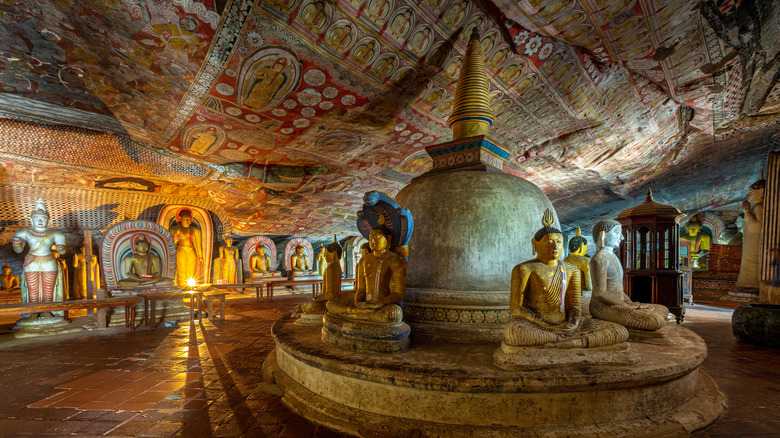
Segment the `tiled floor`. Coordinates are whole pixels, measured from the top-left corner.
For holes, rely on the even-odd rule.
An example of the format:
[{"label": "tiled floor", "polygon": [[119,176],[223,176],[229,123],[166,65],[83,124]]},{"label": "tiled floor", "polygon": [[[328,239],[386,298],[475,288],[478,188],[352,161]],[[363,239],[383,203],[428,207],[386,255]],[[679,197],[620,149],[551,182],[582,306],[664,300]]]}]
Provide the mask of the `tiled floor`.
[{"label": "tiled floor", "polygon": [[[142,328],[131,334],[124,328],[31,340],[13,340],[8,334],[0,337],[0,437],[27,436],[163,436],[212,437],[223,436],[292,437],[335,437],[339,435],[313,425],[291,413],[273,396],[260,389],[262,361],[274,346],[269,330],[272,322],[308,298],[300,294],[296,297],[278,297],[272,302],[238,299],[228,300],[227,321],[208,321],[192,327],[185,323],[174,329],[160,326],[154,331]],[[738,344],[730,332],[730,310],[695,306],[689,309],[684,325],[700,334],[708,343],[710,354],[704,366],[728,396],[730,408],[721,420],[708,430],[697,433],[697,437],[780,436],[780,351]]]}]

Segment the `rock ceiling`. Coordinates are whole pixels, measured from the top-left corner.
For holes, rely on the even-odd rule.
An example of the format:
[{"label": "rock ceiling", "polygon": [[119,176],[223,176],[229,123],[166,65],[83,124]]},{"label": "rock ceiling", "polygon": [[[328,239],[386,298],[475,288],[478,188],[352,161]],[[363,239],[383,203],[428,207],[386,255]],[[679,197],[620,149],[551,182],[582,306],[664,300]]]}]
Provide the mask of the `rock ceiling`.
[{"label": "rock ceiling", "polygon": [[0,130],[3,134],[1,185],[116,190],[122,200],[155,192],[216,205],[237,234],[354,235],[354,215],[366,190],[382,190],[392,195],[431,165],[423,148],[452,138],[445,121],[450,113],[468,29],[480,28],[496,120],[490,136],[511,153],[502,170],[534,182],[545,191],[566,226],[576,226],[639,203],[650,186],[658,199],[688,212],[741,202],[749,185],[758,178],[766,152],[778,144],[780,9],[777,3],[754,0],[685,1],[677,0],[290,0],[9,0],[0,2]]}]

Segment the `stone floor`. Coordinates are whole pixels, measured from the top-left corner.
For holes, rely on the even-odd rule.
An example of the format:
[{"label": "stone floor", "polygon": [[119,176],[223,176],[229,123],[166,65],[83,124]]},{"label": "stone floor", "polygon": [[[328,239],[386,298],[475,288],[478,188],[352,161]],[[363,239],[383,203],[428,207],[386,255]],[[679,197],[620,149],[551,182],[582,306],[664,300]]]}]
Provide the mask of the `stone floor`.
[{"label": "stone floor", "polygon": [[[261,302],[246,298],[229,299],[226,321],[204,321],[202,325],[180,324],[178,328],[159,327],[154,331],[141,327],[132,335],[125,327],[45,338],[16,340],[11,335],[0,335],[0,382],[3,392],[0,402],[0,437],[25,436],[184,436],[192,437],[243,436],[270,437],[336,437],[340,435],[313,425],[286,410],[275,396],[263,392],[260,378],[262,361],[274,345],[269,331],[272,322],[308,298],[300,294]],[[730,310],[696,305],[689,308],[684,325],[700,334],[707,342],[711,353],[703,366],[727,395],[730,408],[719,422],[707,430],[696,433],[697,437],[780,436],[780,351],[738,344],[730,332]]]}]

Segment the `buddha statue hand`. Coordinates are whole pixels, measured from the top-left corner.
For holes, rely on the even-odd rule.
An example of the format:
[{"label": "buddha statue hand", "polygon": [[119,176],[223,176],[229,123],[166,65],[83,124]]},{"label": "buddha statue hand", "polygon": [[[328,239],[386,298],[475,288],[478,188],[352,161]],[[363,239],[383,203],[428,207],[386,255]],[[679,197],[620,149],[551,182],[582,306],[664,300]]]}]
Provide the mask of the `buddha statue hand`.
[{"label": "buddha statue hand", "polygon": [[371,302],[372,303],[366,302],[356,302],[356,306],[360,308],[367,309],[378,309],[384,306],[385,305],[381,303]]}]

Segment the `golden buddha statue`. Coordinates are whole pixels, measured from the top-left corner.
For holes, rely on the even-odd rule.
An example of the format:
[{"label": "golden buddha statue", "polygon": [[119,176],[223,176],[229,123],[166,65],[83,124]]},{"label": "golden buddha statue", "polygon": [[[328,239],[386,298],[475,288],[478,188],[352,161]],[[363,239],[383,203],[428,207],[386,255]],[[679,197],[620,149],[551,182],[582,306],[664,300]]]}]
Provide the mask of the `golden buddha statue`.
[{"label": "golden buddha statue", "polygon": [[238,248],[232,246],[234,239],[227,237],[224,240],[225,244],[219,248],[219,258],[214,261],[214,277],[215,283],[222,284],[233,284],[238,283],[238,275],[239,253]]},{"label": "golden buddha statue", "polygon": [[341,281],[342,271],[339,262],[343,252],[341,246],[335,241],[322,249],[326,260],[324,265],[327,265],[323,273],[322,293],[310,302],[301,305],[301,312],[311,314],[323,314],[327,312],[326,303],[331,300],[338,299],[342,299]]},{"label": "golden buddha statue", "polygon": [[379,225],[372,229],[369,236],[370,253],[364,255],[358,264],[362,266],[357,283],[354,299],[352,303],[347,303],[334,300],[329,301],[327,305],[328,313],[352,320],[375,322],[398,322],[402,320],[403,313],[399,304],[404,298],[406,294],[406,278],[407,264],[406,260],[398,254],[390,250],[389,246],[392,239],[392,232],[384,225]]},{"label": "golden buddha statue", "polygon": [[21,286],[20,279],[18,275],[12,273],[12,268],[8,266],[7,261],[2,268],[2,274],[0,274],[0,294],[6,295],[7,294],[16,294],[21,292]]},{"label": "golden buddha statue", "polygon": [[160,257],[152,253],[150,243],[146,236],[140,234],[134,240],[134,252],[124,257],[120,264],[126,277],[118,281],[119,286],[151,286],[170,285],[173,281],[169,278],[161,277],[161,261]]},{"label": "golden buddha statue", "polygon": [[590,261],[590,269],[593,286],[593,294],[590,306],[591,315],[596,318],[617,323],[630,329],[655,330],[662,328],[667,323],[668,309],[663,305],[632,302],[623,290],[623,269],[619,259],[614,252],[623,238],[620,223],[614,220],[602,220],[595,225],[593,231],[593,237],[597,247],[597,251]]},{"label": "golden buddha statue", "polygon": [[256,247],[256,253],[249,258],[250,279],[256,279],[273,275],[279,273],[279,271],[272,271],[273,265],[270,257],[266,253],[266,249],[264,245],[261,244]]},{"label": "golden buddha statue", "polygon": [[324,276],[324,273],[329,262],[327,260],[325,247],[321,247],[315,258],[317,265],[317,269],[320,276]]},{"label": "golden buddha statue", "polygon": [[191,226],[193,219],[190,209],[181,209],[178,214],[178,223],[170,229],[171,234],[176,244],[176,268],[175,285],[181,287],[187,287],[189,280],[193,279],[199,284],[202,280],[202,273],[203,253],[201,245],[202,239],[201,231],[197,228]]},{"label": "golden buddha statue", "polygon": [[549,209],[544,212],[543,225],[531,241],[538,258],[518,264],[512,271],[510,291],[510,309],[513,319],[506,327],[504,335],[503,344],[514,347],[577,348],[603,347],[623,342],[628,339],[628,333],[624,327],[604,321],[595,320],[582,316],[580,306],[580,286],[581,276],[579,270],[572,264],[558,260],[563,248],[563,237],[561,231],[553,227],[554,217]]},{"label": "golden buddha statue", "polygon": [[565,261],[577,267],[580,272],[581,298],[581,305],[582,315],[590,316],[589,307],[590,301],[592,294],[592,289],[589,264],[591,259],[586,256],[588,248],[588,243],[586,239],[581,236],[581,228],[577,227],[575,231],[575,237],[569,241],[569,250],[570,254],[565,258]]},{"label": "golden buddha statue", "polygon": [[706,256],[708,255],[711,245],[711,238],[708,234],[701,232],[702,225],[695,215],[688,223],[686,226],[686,233],[680,236],[680,240],[687,240],[692,242],[691,249],[692,266],[700,269],[707,269]]},{"label": "golden buddha statue", "polygon": [[290,257],[291,275],[305,275],[310,273],[310,270],[307,255],[305,254],[305,250],[303,246],[297,245],[294,252]]},{"label": "golden buddha statue", "polygon": [[[85,248],[82,246],[81,251],[74,256],[74,262],[75,278],[73,284],[73,298],[79,300],[87,299],[87,272]],[[99,289],[101,280],[100,275],[100,268],[97,257],[93,254],[90,259],[90,277],[95,290]]]}]

